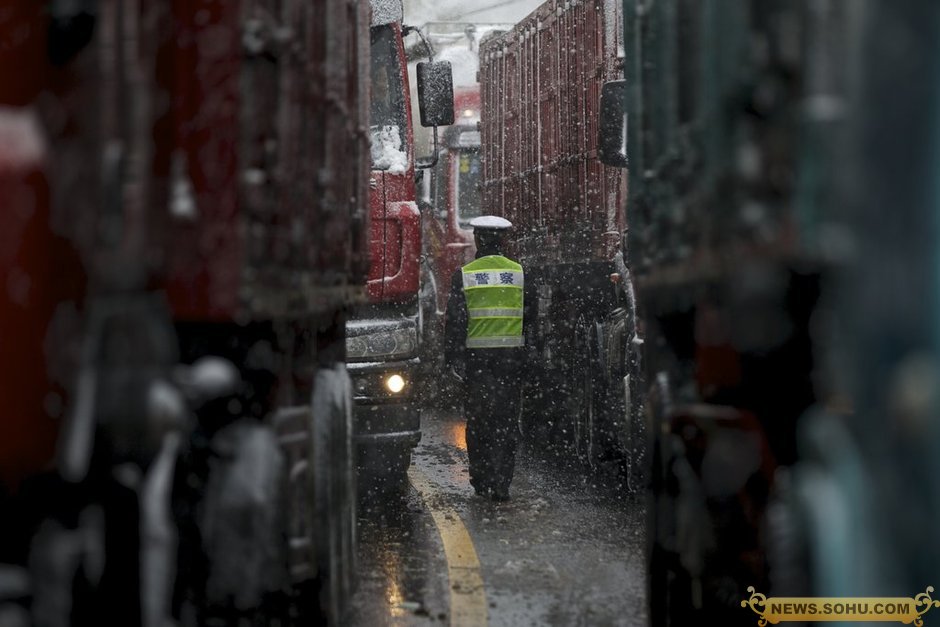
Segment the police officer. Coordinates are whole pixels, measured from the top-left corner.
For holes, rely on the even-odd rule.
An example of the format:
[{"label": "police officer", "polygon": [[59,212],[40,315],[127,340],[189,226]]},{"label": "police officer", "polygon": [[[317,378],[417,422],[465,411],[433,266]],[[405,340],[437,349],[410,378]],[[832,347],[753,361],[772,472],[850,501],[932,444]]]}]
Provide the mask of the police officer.
[{"label": "police officer", "polygon": [[454,374],[465,382],[465,413],[470,482],[478,494],[497,500],[508,500],[518,438],[517,422],[521,400],[521,371],[524,364],[523,304],[531,299],[524,298],[524,273],[521,265],[502,255],[511,222],[497,216],[483,216],[471,220],[477,250],[476,259],[456,271],[452,278],[446,317],[445,344],[445,359]]}]

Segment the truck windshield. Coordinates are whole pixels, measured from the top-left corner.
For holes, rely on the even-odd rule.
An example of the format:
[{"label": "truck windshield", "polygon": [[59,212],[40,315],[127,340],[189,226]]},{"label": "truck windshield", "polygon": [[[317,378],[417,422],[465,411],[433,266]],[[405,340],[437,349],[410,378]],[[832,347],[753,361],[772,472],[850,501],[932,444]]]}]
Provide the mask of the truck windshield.
[{"label": "truck windshield", "polygon": [[458,153],[457,168],[457,210],[458,219],[463,223],[481,215],[481,192],[480,187],[482,170],[480,152],[479,148],[463,149]]},{"label": "truck windshield", "polygon": [[407,128],[404,103],[403,74],[396,32],[389,24],[372,28],[370,33],[371,49],[371,89],[370,124],[372,163],[373,169],[387,170],[397,173],[403,173],[408,165],[407,145]]}]

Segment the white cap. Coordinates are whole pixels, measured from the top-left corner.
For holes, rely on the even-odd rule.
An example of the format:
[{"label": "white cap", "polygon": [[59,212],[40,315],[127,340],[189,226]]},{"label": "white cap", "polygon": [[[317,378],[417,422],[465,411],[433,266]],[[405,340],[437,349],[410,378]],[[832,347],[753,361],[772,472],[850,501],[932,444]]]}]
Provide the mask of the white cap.
[{"label": "white cap", "polygon": [[474,218],[468,224],[475,229],[481,229],[504,230],[508,229],[512,227],[512,223],[504,218],[496,216],[488,215]]}]

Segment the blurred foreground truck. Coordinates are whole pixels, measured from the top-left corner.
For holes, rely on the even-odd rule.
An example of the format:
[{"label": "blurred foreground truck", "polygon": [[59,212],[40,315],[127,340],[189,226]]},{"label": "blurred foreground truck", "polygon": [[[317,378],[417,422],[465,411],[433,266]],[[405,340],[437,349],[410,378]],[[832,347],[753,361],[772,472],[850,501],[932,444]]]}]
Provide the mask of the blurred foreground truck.
[{"label": "blurred foreground truck", "polygon": [[[371,148],[369,253],[370,267],[366,288],[366,301],[354,310],[346,326],[346,347],[355,400],[356,438],[363,493],[393,494],[405,488],[412,449],[420,439],[420,412],[417,395],[425,310],[419,304],[424,280],[420,267],[422,251],[422,219],[417,203],[416,172],[433,167],[436,156],[420,160],[415,150],[411,99],[403,38],[412,28],[404,26],[401,0],[373,0],[370,35],[371,57],[371,94],[369,129]],[[449,63],[418,63],[418,96],[421,125],[433,128],[437,152],[436,127],[453,122],[453,88]]]},{"label": "blurred foreground truck", "polygon": [[[624,51],[620,7],[614,2],[549,0],[509,31],[485,38],[480,47],[482,178],[482,213],[504,216],[514,224],[510,256],[523,264],[527,282],[535,284],[538,297],[536,319],[526,322],[530,367],[526,383],[525,412],[538,436],[572,443],[579,458],[593,467],[607,460],[622,463],[633,488],[638,486],[642,455],[635,397],[639,373],[637,332],[631,279],[624,260],[626,176],[621,162],[612,166],[601,163],[601,96],[605,83],[622,77]],[[617,135],[614,153],[620,148],[621,138]]]},{"label": "blurred foreground truck", "polygon": [[[838,47],[837,9],[812,2],[674,2],[655,4],[624,2],[626,100],[623,133],[628,138],[630,227],[628,241],[644,335],[644,399],[650,478],[648,506],[649,592],[652,625],[753,624],[758,617],[740,607],[749,586],[768,594],[767,513],[777,467],[796,461],[795,422],[817,400],[812,378],[818,374],[811,325],[818,307],[825,256],[825,223],[816,219],[821,191],[821,170],[808,159],[826,160],[827,144],[819,133],[830,130],[841,107],[841,94],[824,91],[842,84],[832,73],[840,60],[830,55]],[[800,167],[803,142],[817,142]],[[808,203],[797,211],[800,196]]]},{"label": "blurred foreground truck", "polygon": [[647,1],[627,0],[623,4],[626,59],[621,107],[610,118],[622,120],[613,135],[625,137],[629,168],[629,258],[644,327],[644,409],[650,466],[648,517],[650,617],[653,625],[752,625],[762,619],[741,601],[765,596],[916,597],[938,577],[937,420],[938,411],[937,290],[937,152],[940,9],[932,2]]},{"label": "blurred foreground truck", "polygon": [[368,6],[354,0],[211,2],[81,0],[7,3],[0,13],[0,280],[0,391],[7,416],[0,422],[0,623],[45,625],[154,625],[339,623],[354,583],[356,515],[351,384],[345,365],[346,311],[364,298],[368,267]]}]

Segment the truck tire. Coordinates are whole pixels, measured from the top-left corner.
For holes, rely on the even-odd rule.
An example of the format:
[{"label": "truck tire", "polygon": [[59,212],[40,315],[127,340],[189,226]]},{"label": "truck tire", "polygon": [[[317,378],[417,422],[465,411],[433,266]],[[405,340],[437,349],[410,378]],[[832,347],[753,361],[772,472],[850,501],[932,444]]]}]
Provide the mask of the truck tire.
[{"label": "truck tire", "polygon": [[356,551],[355,476],[353,472],[352,447],[351,384],[343,364],[318,370],[315,380],[312,404],[313,413],[311,462],[312,472],[310,477],[313,497],[313,530],[320,609],[329,624],[340,624],[352,592],[355,573]]},{"label": "truck tire", "polygon": [[343,607],[347,606],[355,588],[358,556],[357,549],[356,473],[354,439],[354,428],[351,395],[352,397],[351,381],[342,364],[336,367],[341,369],[346,388],[341,398],[342,405],[338,424],[342,446],[336,446],[337,459],[335,460],[336,468],[341,469],[342,475],[338,488],[341,498],[339,517],[341,550],[342,590],[341,594]]},{"label": "truck tire", "polygon": [[576,325],[575,349],[577,354],[572,361],[574,366],[569,378],[572,384],[572,445],[579,462],[592,471],[598,470],[603,461],[612,456],[611,443],[611,390],[601,373],[601,367],[598,352],[596,323],[592,320],[582,316]]},{"label": "truck tire", "polygon": [[615,384],[611,402],[612,411],[616,414],[612,421],[614,425],[614,437],[621,460],[621,470],[628,493],[632,498],[641,498],[647,489],[650,479],[646,417],[643,380],[638,357],[627,353],[623,373]]},{"label": "truck tire", "polygon": [[647,449],[643,381],[638,343],[634,341],[636,334],[635,326],[627,308],[620,308],[612,313],[596,331],[603,338],[602,351],[597,365],[600,385],[597,413],[603,436],[603,457],[618,462],[621,477],[628,495],[635,499],[643,494],[648,481],[647,462]]}]

